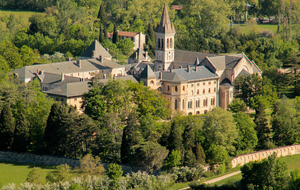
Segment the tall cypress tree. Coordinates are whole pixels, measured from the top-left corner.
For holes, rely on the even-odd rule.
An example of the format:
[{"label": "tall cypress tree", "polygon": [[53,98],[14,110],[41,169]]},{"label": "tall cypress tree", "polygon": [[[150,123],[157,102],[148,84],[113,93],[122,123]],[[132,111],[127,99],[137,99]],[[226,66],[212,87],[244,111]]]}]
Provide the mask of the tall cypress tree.
[{"label": "tall cypress tree", "polygon": [[194,148],[195,144],[194,143],[195,138],[195,134],[191,125],[187,125],[185,128],[183,135],[183,145],[185,150],[190,150],[188,149]]},{"label": "tall cypress tree", "polygon": [[121,149],[121,159],[122,163],[128,163],[130,158],[130,148],[140,143],[142,138],[141,135],[138,130],[139,126],[138,120],[136,115],[138,114],[134,112],[129,115],[127,120],[127,124],[125,128],[123,130],[122,142]]},{"label": "tall cypress tree", "polygon": [[100,22],[99,31],[99,41],[101,44],[104,40],[103,32],[102,25]]},{"label": "tall cypress tree", "polygon": [[268,126],[268,121],[265,112],[264,106],[262,102],[259,102],[259,106],[257,110],[256,111],[254,123],[256,124],[256,128],[258,140],[258,146],[260,149],[269,148],[267,144],[269,141],[270,143],[270,135],[271,131],[269,127]]},{"label": "tall cypress tree", "polygon": [[104,40],[107,39],[108,39],[108,35],[107,28],[106,26],[103,26]]},{"label": "tall cypress tree", "polygon": [[19,152],[23,152],[27,151],[27,148],[29,144],[30,131],[29,128],[30,124],[23,113],[20,113],[16,121],[14,134],[14,138],[12,146],[12,150]]},{"label": "tall cypress tree", "polygon": [[119,38],[116,24],[114,24],[113,38],[113,43],[117,43],[119,40]]},{"label": "tall cypress tree", "polygon": [[105,9],[104,2],[102,2],[99,9],[97,18],[99,18],[101,23],[102,23],[105,27],[107,23],[107,15],[105,11]]},{"label": "tall cypress tree", "polygon": [[15,128],[14,119],[12,115],[12,112],[10,107],[8,103],[4,104],[4,105],[0,115],[0,150],[6,150],[10,149],[13,141],[14,132]]},{"label": "tall cypress tree", "polygon": [[168,148],[170,152],[173,150],[183,151],[182,150],[182,146],[183,148],[182,141],[182,136],[180,128],[177,122],[175,121],[173,121],[171,127],[170,136],[169,134],[168,141]]},{"label": "tall cypress tree", "polygon": [[203,165],[205,164],[205,155],[204,151],[202,147],[199,143],[196,143],[196,156],[197,162]]},{"label": "tall cypress tree", "polygon": [[154,29],[152,25],[150,24],[152,23],[149,23],[147,28],[146,35],[146,44],[148,47],[148,51],[150,56],[153,57],[154,57],[154,53],[156,45],[156,39]]}]

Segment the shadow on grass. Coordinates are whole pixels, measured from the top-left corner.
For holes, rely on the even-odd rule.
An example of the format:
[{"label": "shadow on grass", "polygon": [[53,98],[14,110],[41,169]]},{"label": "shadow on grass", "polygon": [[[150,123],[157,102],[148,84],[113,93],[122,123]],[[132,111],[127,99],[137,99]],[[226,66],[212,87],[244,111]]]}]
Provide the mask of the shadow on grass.
[{"label": "shadow on grass", "polygon": [[0,164],[11,164],[15,166],[28,166],[28,168],[39,167],[43,169],[54,169],[57,167],[55,166],[42,165],[36,164],[30,164],[26,163],[14,162],[0,161]]}]

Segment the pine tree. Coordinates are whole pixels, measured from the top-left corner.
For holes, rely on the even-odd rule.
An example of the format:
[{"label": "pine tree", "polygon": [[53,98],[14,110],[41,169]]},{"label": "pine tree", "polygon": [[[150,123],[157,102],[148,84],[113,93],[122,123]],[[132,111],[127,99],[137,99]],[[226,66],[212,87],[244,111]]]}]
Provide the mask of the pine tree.
[{"label": "pine tree", "polygon": [[99,29],[99,41],[101,44],[104,40],[103,32],[102,25],[103,24],[100,24]]},{"label": "pine tree", "polygon": [[122,163],[128,163],[130,158],[130,148],[140,143],[142,138],[141,135],[138,130],[139,126],[138,120],[137,117],[137,113],[134,112],[134,113],[129,114],[126,127],[123,129],[123,133],[121,149],[121,159]]},{"label": "pine tree", "polygon": [[191,167],[191,168],[196,166],[196,158],[194,154],[191,149],[187,151],[186,150],[184,157],[183,166],[186,166]]},{"label": "pine tree", "polygon": [[27,151],[27,147],[28,147],[30,140],[29,142],[30,133],[29,128],[30,124],[23,113],[20,113],[16,121],[14,134],[14,138],[12,146],[12,150],[19,152],[23,152]]},{"label": "pine tree", "polygon": [[152,25],[151,24],[150,22],[147,28],[146,35],[146,44],[148,48],[149,56],[154,57],[154,53],[156,46],[156,39],[154,30]]},{"label": "pine tree", "polygon": [[105,11],[104,2],[102,2],[99,9],[97,18],[99,18],[101,23],[105,26],[106,26],[107,22],[107,15]]},{"label": "pine tree", "polygon": [[10,107],[8,103],[4,104],[2,111],[0,115],[0,150],[6,150],[10,149],[11,146],[13,141],[14,132],[15,128],[14,119],[12,115],[12,112]]},{"label": "pine tree", "polygon": [[168,141],[168,148],[170,151],[175,150],[181,151],[183,146],[182,143],[182,136],[180,128],[177,122],[175,121],[173,121],[171,127],[170,136],[169,134]]},{"label": "pine tree", "polygon": [[183,135],[183,145],[185,150],[188,150],[194,147],[195,146],[194,142],[195,138],[195,134],[193,130],[192,125],[187,125],[185,128]]},{"label": "pine tree", "polygon": [[199,143],[196,143],[196,156],[197,162],[203,165],[205,164],[205,155],[204,151],[202,147]]},{"label": "pine tree", "polygon": [[259,102],[259,106],[257,110],[256,109],[255,119],[254,121],[256,125],[256,128],[258,140],[258,146],[260,149],[269,148],[271,148],[266,144],[270,142],[270,135],[271,131],[269,127],[268,126],[268,121],[266,117],[264,106],[262,102]]},{"label": "pine tree", "polygon": [[113,38],[113,43],[117,43],[119,40],[119,38],[116,24],[114,24]]}]

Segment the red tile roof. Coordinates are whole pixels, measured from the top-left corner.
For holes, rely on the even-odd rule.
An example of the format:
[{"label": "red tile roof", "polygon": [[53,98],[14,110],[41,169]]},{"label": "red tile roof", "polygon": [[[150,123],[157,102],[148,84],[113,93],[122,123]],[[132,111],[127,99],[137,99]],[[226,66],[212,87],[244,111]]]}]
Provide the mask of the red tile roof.
[{"label": "red tile roof", "polygon": [[172,5],[171,8],[176,10],[180,10],[184,8],[183,7],[182,5]]},{"label": "red tile roof", "polygon": [[[119,31],[118,30],[118,34],[119,36],[128,37],[135,37],[138,33],[133,32]],[[113,36],[113,33],[108,33],[108,37],[109,39],[112,34]]]}]

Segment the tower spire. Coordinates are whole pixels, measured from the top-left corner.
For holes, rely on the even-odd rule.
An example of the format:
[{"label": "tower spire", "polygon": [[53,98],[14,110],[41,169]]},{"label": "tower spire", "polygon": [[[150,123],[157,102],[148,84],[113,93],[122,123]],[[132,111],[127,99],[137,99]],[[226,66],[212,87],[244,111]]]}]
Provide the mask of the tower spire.
[{"label": "tower spire", "polygon": [[166,33],[175,33],[175,30],[173,24],[171,24],[169,16],[167,7],[167,3],[165,3],[163,11],[161,18],[160,25],[157,26],[159,27],[157,27],[155,32]]}]

